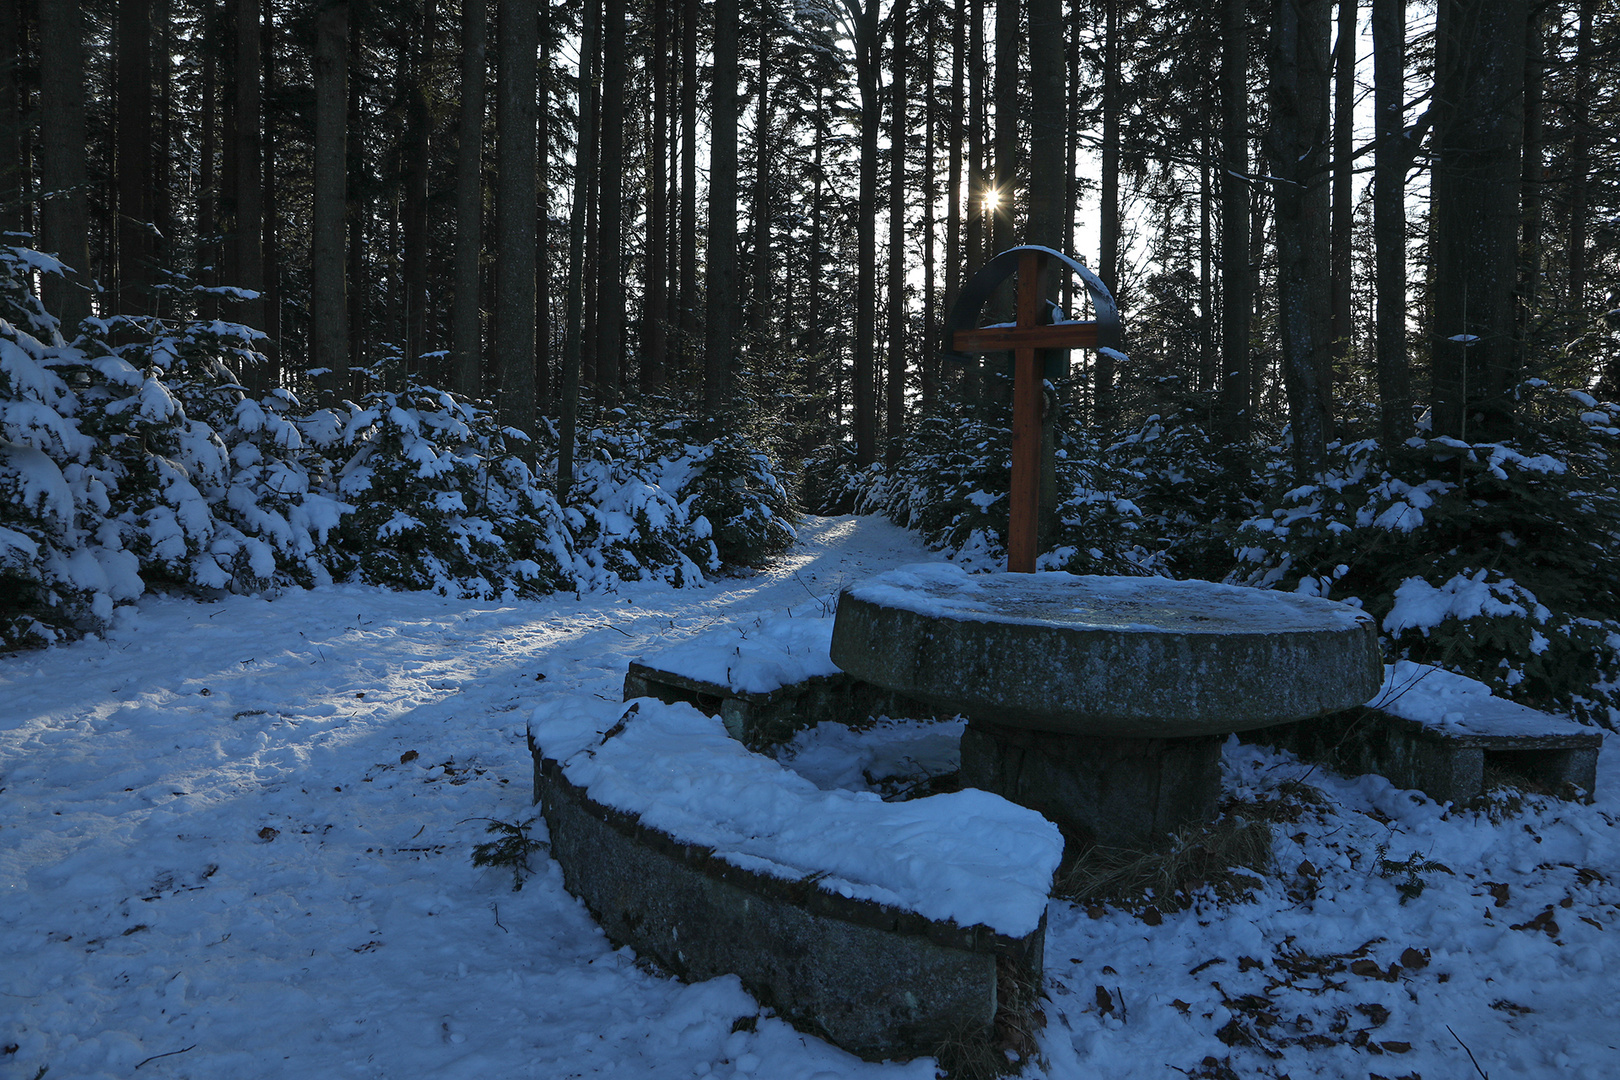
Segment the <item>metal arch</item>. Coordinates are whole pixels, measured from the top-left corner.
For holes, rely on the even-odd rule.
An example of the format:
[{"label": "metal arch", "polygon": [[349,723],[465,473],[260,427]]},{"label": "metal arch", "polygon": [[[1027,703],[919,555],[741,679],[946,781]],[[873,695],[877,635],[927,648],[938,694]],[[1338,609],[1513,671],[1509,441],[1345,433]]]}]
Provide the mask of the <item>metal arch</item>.
[{"label": "metal arch", "polygon": [[[1091,299],[1098,331],[1098,348],[1120,349],[1121,325],[1117,307],[1106,285],[1088,268],[1060,251],[1039,245],[1023,245],[1008,249],[996,255],[978,271],[963,289],[947,318],[945,327],[946,341],[953,344],[956,331],[976,328],[983,309],[999,285],[1016,273],[1022,252],[1038,252],[1056,260],[1081,278]],[[948,349],[941,358],[970,364],[975,362],[972,355]]]}]

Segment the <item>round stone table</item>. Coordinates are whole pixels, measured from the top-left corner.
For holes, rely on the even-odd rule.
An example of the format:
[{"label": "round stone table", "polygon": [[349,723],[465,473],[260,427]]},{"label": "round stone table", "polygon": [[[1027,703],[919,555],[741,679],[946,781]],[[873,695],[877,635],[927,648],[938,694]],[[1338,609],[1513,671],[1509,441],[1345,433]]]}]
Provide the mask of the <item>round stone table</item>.
[{"label": "round stone table", "polygon": [[1304,719],[1366,703],[1381,686],[1382,668],[1375,624],[1363,611],[1324,599],[1198,581],[1076,576],[1063,573],[970,575],[952,564],[923,564],[885,573],[845,589],[839,600],[831,646],[832,661],[856,678],[930,702],[969,719],[962,743],[962,780],[1043,812],[1079,843],[1148,848],[1183,826],[1212,818],[1220,793],[1219,746],[1227,733]]}]

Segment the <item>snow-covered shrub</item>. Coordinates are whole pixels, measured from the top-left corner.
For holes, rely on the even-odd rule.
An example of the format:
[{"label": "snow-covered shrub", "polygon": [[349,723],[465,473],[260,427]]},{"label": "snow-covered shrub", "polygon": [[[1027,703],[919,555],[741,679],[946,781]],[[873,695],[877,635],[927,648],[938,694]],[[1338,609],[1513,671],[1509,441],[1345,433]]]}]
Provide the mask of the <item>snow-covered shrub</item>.
[{"label": "snow-covered shrub", "polygon": [[106,490],[109,503],[102,538],[115,533],[118,544],[138,557],[142,579],[150,586],[160,583],[214,589],[227,589],[240,571],[247,571],[255,582],[273,570],[273,563],[247,555],[231,536],[218,536],[211,503],[221,498],[228,480],[228,460],[223,443],[204,422],[191,419],[164,381],[164,372],[151,362],[139,369],[120,355],[99,335],[79,339],[86,347],[74,363],[62,366],[77,385],[79,427],[94,439],[96,448],[87,467]]},{"label": "snow-covered shrub", "polygon": [[1232,557],[1230,537],[1237,524],[1259,509],[1244,470],[1230,468],[1232,455],[1208,430],[1213,410],[1210,395],[1173,392],[1168,388],[1160,411],[1149,415],[1137,428],[1099,447],[1089,432],[1077,432],[1074,441],[1083,445],[1068,450],[1069,457],[1106,461],[1115,489],[1126,494],[1139,511],[1138,544],[1158,572],[1169,572],[1178,577],[1220,580],[1231,570]]},{"label": "snow-covered shrub", "polygon": [[1414,441],[1390,454],[1369,441],[1337,447],[1331,468],[1316,483],[1280,492],[1271,511],[1247,521],[1239,532],[1240,577],[1252,583],[1356,601],[1381,621],[1391,656],[1442,666],[1484,681],[1498,693],[1529,705],[1612,725],[1620,716],[1620,513],[1615,452],[1620,451],[1620,407],[1532,382],[1522,389],[1519,433],[1511,442],[1469,444],[1445,437]]},{"label": "snow-covered shrub", "polygon": [[415,384],[401,393],[374,391],[353,407],[329,449],[343,458],[336,472],[337,496],[354,509],[342,519],[334,535],[333,571],[394,588],[434,590],[446,596],[486,598],[538,595],[573,585],[576,555],[559,506],[508,444],[508,435],[489,410],[445,391]]},{"label": "snow-covered shrub", "polygon": [[[922,418],[908,437],[900,462],[892,472],[879,466],[848,474],[847,482],[856,492],[855,506],[860,512],[884,514],[905,527],[919,531],[929,544],[959,557],[981,558],[992,563],[1005,560],[1011,461],[1011,431],[1002,421],[980,417],[965,409],[950,409]],[[1164,573],[1167,560],[1159,539],[1148,529],[1140,501],[1148,482],[1141,472],[1128,467],[1121,452],[1103,448],[1090,434],[1058,432],[1056,471],[1058,498],[1039,568],[1085,573],[1142,575]]]},{"label": "snow-covered shrub", "polygon": [[854,508],[861,513],[880,513],[901,525],[919,532],[930,546],[958,555],[977,552],[996,559],[1004,554],[1010,460],[1010,430],[1003,425],[981,419],[962,410],[924,416],[909,433],[898,464],[892,471],[876,464],[850,473],[846,482],[854,493]]},{"label": "snow-covered shrub", "polygon": [[719,559],[726,565],[759,567],[787,549],[795,540],[793,497],[783,479],[783,472],[765,437],[731,429],[705,440],[693,424],[676,420],[661,425],[656,432],[665,446],[661,455],[663,487],[674,492],[690,516],[707,520]]},{"label": "snow-covered shrub", "polygon": [[679,585],[701,582],[704,570],[718,569],[719,559],[706,521],[693,519],[676,494],[662,486],[661,442],[649,438],[648,425],[626,422],[622,412],[615,411],[605,424],[591,428],[581,439],[567,513],[583,562],[588,566],[585,587],[611,588],[620,581],[662,580]]},{"label": "snow-covered shrub", "polygon": [[807,453],[804,458],[799,476],[799,483],[803,504],[810,512],[830,516],[853,513],[860,487],[853,479],[856,472],[854,447],[846,441],[835,439]]},{"label": "snow-covered shrub", "polygon": [[[369,393],[358,403],[310,410],[287,388],[252,396],[238,374],[260,361],[257,330],[217,319],[88,318],[67,343],[32,288],[37,274],[61,272],[55,260],[24,247],[0,247],[0,648],[48,643],[107,623],[116,608],[152,587],[252,591],[354,578],[382,585],[482,598],[529,596],[561,589],[611,588],[622,579],[695,584],[725,563],[756,565],[792,541],[791,493],[763,442],[742,429],[703,439],[687,419],[633,419],[617,412],[583,438],[570,507],[560,507],[545,478],[555,467],[542,447],[536,469],[512,447],[530,436],[500,426],[491,408],[424,385]],[[228,302],[251,296],[233,289],[198,290],[178,276],[162,286],[180,312],[202,291]]]},{"label": "snow-covered shrub", "polygon": [[757,566],[789,547],[794,538],[792,496],[764,435],[736,429],[711,437],[701,423],[657,403],[638,410],[614,409],[583,434],[576,464],[576,482],[568,510],[580,535],[579,547],[613,577],[632,580],[646,575],[683,584],[725,566]]},{"label": "snow-covered shrub", "polygon": [[142,589],[133,558],[123,550],[117,532],[100,525],[109,508],[107,486],[94,463],[98,449],[95,438],[79,426],[80,403],[68,381],[83,354],[63,342],[55,319],[45,312],[31,286],[31,272],[60,272],[54,260],[25,248],[0,245],[0,648],[45,644],[109,620],[115,603],[136,597]]}]

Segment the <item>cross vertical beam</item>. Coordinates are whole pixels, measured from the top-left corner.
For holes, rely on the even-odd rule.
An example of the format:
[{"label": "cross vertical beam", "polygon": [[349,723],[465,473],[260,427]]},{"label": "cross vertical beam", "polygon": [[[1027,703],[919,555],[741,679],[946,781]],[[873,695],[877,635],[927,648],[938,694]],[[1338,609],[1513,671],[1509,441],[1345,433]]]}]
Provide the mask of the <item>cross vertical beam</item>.
[{"label": "cross vertical beam", "polygon": [[[1038,528],[1042,400],[1044,383],[1035,345],[1021,340],[1015,349],[1012,424],[1012,460],[1009,495],[1008,568],[1011,572],[1035,573],[1038,547]],[[1041,309],[1039,285],[1046,258],[1039,251],[1020,252],[1016,298],[1016,328],[1022,330],[1038,326]]]}]

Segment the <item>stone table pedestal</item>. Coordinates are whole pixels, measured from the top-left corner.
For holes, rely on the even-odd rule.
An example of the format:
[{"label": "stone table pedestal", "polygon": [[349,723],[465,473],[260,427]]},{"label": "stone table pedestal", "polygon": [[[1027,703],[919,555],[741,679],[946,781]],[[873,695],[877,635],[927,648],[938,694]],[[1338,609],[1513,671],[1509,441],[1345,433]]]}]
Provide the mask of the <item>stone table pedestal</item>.
[{"label": "stone table pedestal", "polygon": [[1035,810],[1057,824],[1072,843],[1136,849],[1149,849],[1183,827],[1212,820],[1220,799],[1220,755],[1223,736],[1215,735],[1155,739],[1057,734],[970,720],[961,738],[961,785],[983,789]]}]

